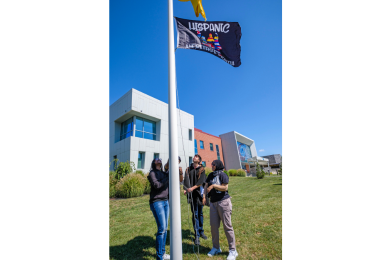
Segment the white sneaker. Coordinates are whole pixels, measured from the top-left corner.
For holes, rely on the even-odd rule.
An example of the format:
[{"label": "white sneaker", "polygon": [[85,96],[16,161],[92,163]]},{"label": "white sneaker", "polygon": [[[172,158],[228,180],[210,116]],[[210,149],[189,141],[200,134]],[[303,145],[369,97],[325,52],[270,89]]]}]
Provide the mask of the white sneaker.
[{"label": "white sneaker", "polygon": [[219,249],[213,248],[212,248],[210,252],[208,254],[209,257],[211,257],[222,252],[220,248]]},{"label": "white sneaker", "polygon": [[237,251],[235,250],[231,250],[230,249],[229,254],[227,258],[227,260],[235,260],[238,255]]},{"label": "white sneaker", "polygon": [[165,259],[170,259],[170,255],[166,254],[163,255],[163,259],[167,260]]}]

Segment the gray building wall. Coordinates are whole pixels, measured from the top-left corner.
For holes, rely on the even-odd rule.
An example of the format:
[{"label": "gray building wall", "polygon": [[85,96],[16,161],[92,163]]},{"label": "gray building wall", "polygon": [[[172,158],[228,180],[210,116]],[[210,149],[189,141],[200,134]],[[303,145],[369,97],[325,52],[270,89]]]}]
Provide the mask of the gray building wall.
[{"label": "gray building wall", "polygon": [[234,130],[232,131],[227,133],[219,135],[222,141],[223,154],[223,158],[225,163],[225,166],[226,170],[235,169],[241,169],[241,164],[239,156],[238,148],[237,147],[237,143]]},{"label": "gray building wall", "polygon": [[[129,161],[133,161],[137,168],[139,152],[145,152],[145,159],[143,171],[148,172],[155,153],[159,153],[159,157],[163,160],[164,165],[169,157],[169,149],[168,104],[154,98],[132,88],[124,95],[110,106],[109,127],[109,162],[111,162],[115,155],[121,162]],[[189,164],[189,157],[194,157],[194,116],[183,111],[177,110],[179,116],[177,128],[178,130],[178,150],[182,160],[180,166],[184,167]],[[121,123],[132,117],[135,123],[136,116],[156,122],[156,132],[157,140],[151,140],[135,137],[135,131],[136,123],[133,124],[133,136],[120,140]],[[192,137],[189,141],[189,129],[192,129]],[[180,124],[182,129],[183,138],[182,138]]]}]

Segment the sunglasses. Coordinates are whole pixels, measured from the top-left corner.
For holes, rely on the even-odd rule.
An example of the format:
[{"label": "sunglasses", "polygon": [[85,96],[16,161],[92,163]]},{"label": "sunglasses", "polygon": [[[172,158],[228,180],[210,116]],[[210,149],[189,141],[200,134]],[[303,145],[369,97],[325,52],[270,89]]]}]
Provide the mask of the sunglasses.
[{"label": "sunglasses", "polygon": [[155,161],[158,162],[162,162],[162,159],[158,158],[156,158]]}]

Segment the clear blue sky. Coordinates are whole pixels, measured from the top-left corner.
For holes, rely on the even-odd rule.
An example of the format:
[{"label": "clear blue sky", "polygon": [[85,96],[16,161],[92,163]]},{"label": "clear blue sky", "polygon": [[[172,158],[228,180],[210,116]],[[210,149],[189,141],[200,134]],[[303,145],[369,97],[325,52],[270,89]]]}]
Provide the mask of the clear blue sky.
[{"label": "clear blue sky", "polygon": [[[208,21],[218,21],[239,22],[242,31],[241,46],[241,67],[235,68],[214,56],[202,51],[178,49],[176,55],[177,81],[181,109],[195,116],[195,127],[213,135],[217,135],[231,131],[236,131],[254,140],[259,155],[282,154],[282,0],[238,0],[234,1],[220,0],[202,0]],[[138,1],[110,0],[110,105],[130,89],[134,88],[164,102],[168,103],[168,72],[167,1]],[[196,18],[191,3],[174,0],[174,15],[183,19],[204,20],[201,16]]]}]

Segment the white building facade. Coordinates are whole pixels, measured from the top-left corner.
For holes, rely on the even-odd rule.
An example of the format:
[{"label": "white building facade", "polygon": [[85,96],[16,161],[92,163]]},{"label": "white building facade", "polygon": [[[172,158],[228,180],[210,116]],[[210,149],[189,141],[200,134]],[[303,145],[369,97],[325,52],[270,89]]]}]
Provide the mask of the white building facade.
[{"label": "white building facade", "polygon": [[[109,162],[117,159],[122,162],[129,161],[133,162],[138,170],[143,170],[146,174],[150,169],[151,163],[154,158],[161,158],[164,165],[169,157],[169,137],[168,114],[168,104],[154,98],[132,88],[124,95],[110,106],[109,117],[110,122],[109,131],[110,138],[109,143]],[[178,115],[178,149],[181,160],[180,166],[184,168],[188,166],[194,155],[194,116],[181,110],[177,109]]]},{"label": "white building facade", "polygon": [[255,166],[257,162],[263,167],[269,167],[269,160],[258,156],[254,140],[234,131],[232,131],[227,133],[219,135],[222,141],[223,154],[224,158],[225,166],[227,170],[232,169],[242,169],[246,170],[251,174],[255,174],[256,170]]}]

